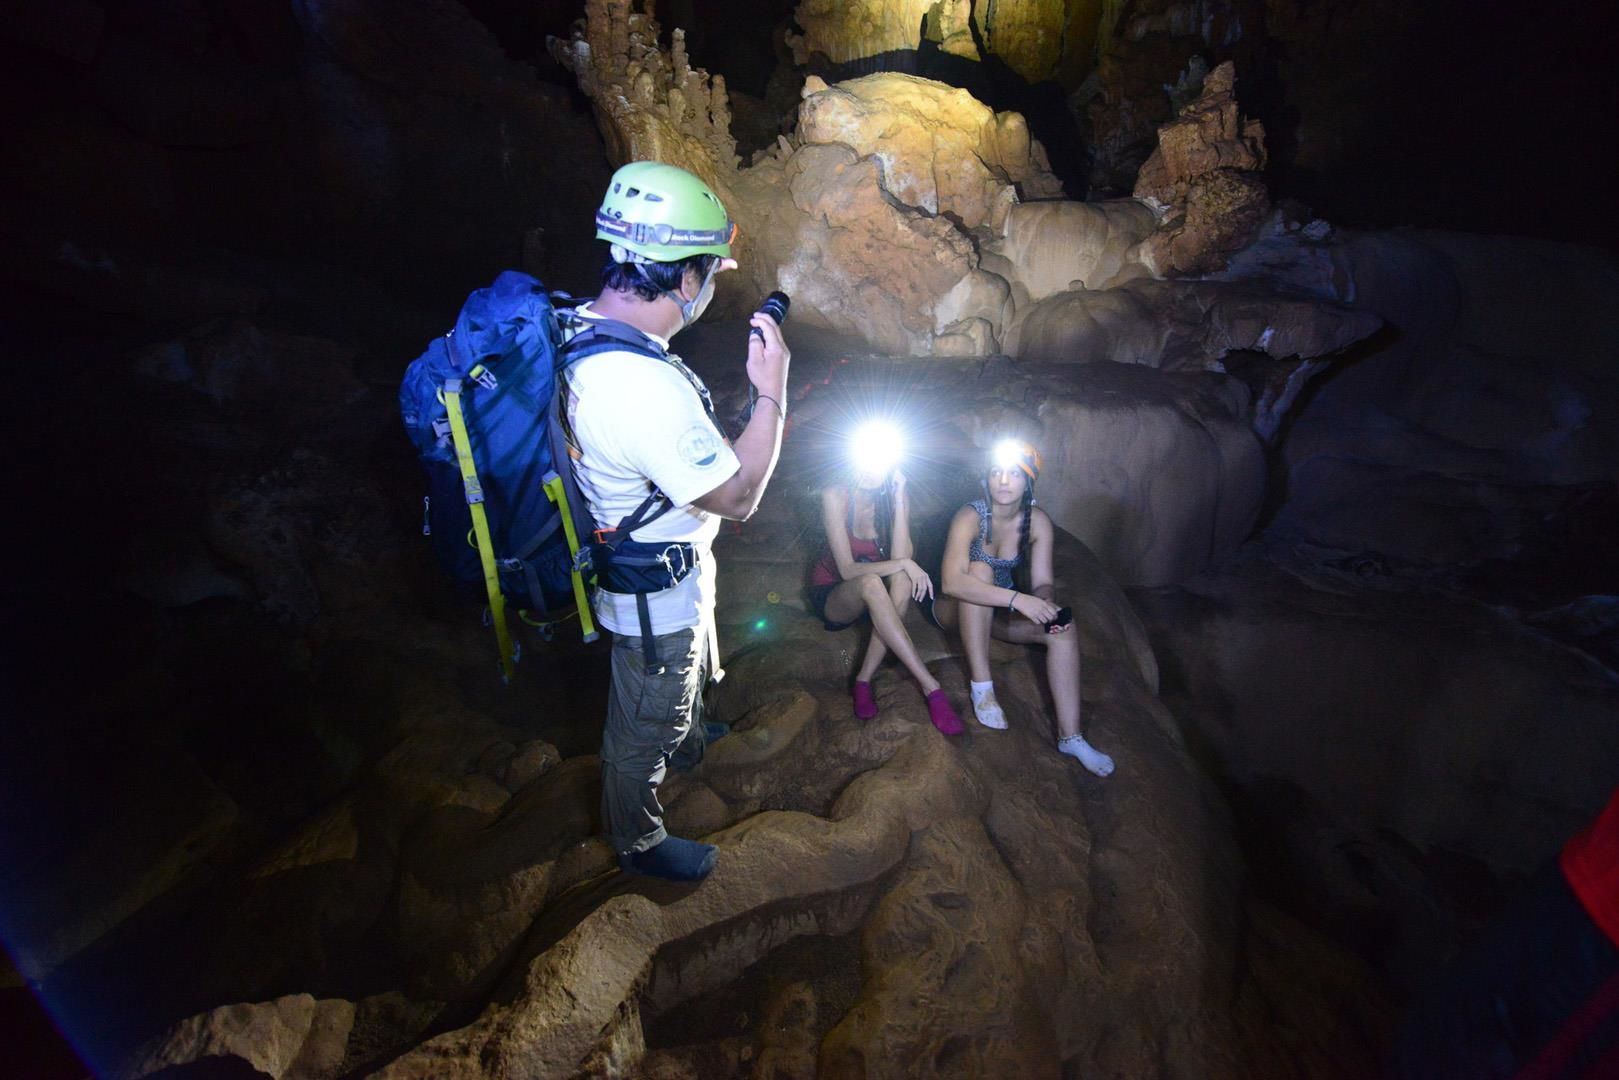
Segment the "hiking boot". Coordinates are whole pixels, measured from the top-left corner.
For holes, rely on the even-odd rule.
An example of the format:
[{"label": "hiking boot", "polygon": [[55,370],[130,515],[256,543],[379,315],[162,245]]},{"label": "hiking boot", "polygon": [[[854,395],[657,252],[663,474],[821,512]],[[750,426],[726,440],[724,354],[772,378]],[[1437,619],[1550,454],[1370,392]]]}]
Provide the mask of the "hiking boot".
[{"label": "hiking boot", "polygon": [[621,868],[627,872],[673,881],[700,881],[711,872],[717,860],[718,847],[673,836],[667,836],[662,842],[646,850],[619,854],[618,860]]}]

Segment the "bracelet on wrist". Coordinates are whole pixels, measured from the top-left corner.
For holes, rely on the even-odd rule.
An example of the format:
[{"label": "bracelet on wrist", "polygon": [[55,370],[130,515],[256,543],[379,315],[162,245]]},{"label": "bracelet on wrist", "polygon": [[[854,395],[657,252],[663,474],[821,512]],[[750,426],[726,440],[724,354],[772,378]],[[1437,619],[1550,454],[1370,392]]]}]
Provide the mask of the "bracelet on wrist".
[{"label": "bracelet on wrist", "polygon": [[768,395],[757,393],[755,395],[757,401],[769,401],[775,408],[778,413],[779,418],[785,420],[785,411],[781,403],[774,398]]},{"label": "bracelet on wrist", "polygon": [[1016,590],[1013,590],[1007,604],[1007,612],[1015,612],[1014,603],[1019,594]]}]

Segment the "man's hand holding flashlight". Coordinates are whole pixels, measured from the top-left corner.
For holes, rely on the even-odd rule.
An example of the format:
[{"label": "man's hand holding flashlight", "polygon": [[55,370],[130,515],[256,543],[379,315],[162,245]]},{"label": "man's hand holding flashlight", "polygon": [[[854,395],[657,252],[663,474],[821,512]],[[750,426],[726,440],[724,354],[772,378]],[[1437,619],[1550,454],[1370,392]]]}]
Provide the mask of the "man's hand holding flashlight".
[{"label": "man's hand holding flashlight", "polygon": [[780,416],[785,417],[785,404],[790,354],[778,323],[766,313],[756,311],[750,319],[751,330],[748,341],[747,375],[760,397],[767,398],[776,403]]}]

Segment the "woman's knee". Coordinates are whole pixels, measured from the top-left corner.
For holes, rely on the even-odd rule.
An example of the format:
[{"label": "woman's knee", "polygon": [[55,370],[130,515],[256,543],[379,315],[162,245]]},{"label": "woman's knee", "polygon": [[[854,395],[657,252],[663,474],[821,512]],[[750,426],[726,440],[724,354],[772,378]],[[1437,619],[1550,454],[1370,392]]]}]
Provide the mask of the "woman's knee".
[{"label": "woman's knee", "polygon": [[888,595],[887,588],[881,578],[874,574],[861,577],[861,595],[868,604],[879,601],[886,602]]},{"label": "woman's knee", "polygon": [[1077,631],[1072,628],[1061,634],[1044,633],[1037,638],[1037,642],[1045,647],[1049,653],[1055,656],[1062,656],[1077,653],[1079,649],[1079,639]]}]

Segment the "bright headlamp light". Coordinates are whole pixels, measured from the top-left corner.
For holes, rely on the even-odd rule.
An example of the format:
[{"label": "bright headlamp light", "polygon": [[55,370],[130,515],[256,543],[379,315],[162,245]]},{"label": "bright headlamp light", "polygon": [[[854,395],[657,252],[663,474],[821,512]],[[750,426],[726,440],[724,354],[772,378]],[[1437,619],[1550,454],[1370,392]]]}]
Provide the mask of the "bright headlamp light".
[{"label": "bright headlamp light", "polygon": [[1013,439],[1004,439],[994,445],[991,455],[991,459],[995,467],[1004,470],[1021,467],[1025,454],[1023,444]]},{"label": "bright headlamp light", "polygon": [[850,462],[857,470],[885,475],[900,463],[904,454],[903,439],[897,427],[887,422],[874,421],[864,424],[855,431],[850,442]]}]

